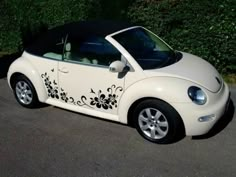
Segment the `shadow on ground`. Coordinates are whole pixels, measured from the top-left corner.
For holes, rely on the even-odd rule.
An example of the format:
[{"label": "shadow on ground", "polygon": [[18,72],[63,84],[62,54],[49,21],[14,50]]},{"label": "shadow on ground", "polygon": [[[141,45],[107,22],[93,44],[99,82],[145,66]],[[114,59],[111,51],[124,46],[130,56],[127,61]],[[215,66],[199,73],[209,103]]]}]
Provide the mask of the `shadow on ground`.
[{"label": "shadow on ground", "polygon": [[212,137],[216,135],[226,128],[227,126],[232,120],[234,116],[234,114],[235,108],[232,100],[230,100],[228,111],[225,114],[213,127],[207,134],[199,136],[195,136],[191,138],[195,140],[203,139],[207,139]]},{"label": "shadow on ground", "polygon": [[7,75],[8,70],[11,63],[20,56],[20,53],[14,53],[16,54],[6,55],[0,58],[0,79],[6,77]]}]

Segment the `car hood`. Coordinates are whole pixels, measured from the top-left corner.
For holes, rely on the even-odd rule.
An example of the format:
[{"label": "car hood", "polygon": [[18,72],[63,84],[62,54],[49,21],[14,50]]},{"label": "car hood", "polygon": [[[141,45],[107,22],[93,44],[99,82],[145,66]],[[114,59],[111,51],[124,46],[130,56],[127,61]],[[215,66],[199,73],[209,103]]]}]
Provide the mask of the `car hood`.
[{"label": "car hood", "polygon": [[183,79],[188,80],[202,86],[212,92],[217,92],[221,89],[222,79],[220,75],[214,67],[206,61],[196,56],[187,53],[181,52],[183,55],[182,59],[176,63],[166,67],[157,69],[147,70],[144,71],[146,75],[146,76],[150,77],[159,76],[163,76],[174,77]]}]

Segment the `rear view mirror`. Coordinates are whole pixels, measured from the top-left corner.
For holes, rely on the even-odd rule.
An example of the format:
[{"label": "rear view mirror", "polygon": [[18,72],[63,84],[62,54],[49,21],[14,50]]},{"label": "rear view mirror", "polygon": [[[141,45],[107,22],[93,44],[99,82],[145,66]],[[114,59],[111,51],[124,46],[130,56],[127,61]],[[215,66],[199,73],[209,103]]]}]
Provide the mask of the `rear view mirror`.
[{"label": "rear view mirror", "polygon": [[109,67],[109,71],[115,73],[119,73],[124,71],[124,69],[126,66],[124,63],[118,60],[113,62],[112,62]]}]

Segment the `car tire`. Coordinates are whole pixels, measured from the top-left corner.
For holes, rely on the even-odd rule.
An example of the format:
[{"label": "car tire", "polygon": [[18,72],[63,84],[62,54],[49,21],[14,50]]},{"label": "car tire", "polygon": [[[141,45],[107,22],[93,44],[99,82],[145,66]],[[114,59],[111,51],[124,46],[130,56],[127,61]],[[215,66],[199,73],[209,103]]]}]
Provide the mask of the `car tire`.
[{"label": "car tire", "polygon": [[14,80],[12,86],[16,100],[18,101],[18,103],[27,108],[33,108],[37,107],[39,103],[37,94],[35,89],[33,85],[29,79],[23,75],[18,75]]},{"label": "car tire", "polygon": [[174,108],[167,103],[163,101],[155,99],[148,99],[139,103],[134,109],[133,116],[134,124],[136,128],[140,135],[141,135],[146,139],[152,142],[159,144],[167,144],[175,142],[178,138],[183,136],[184,134],[184,128],[181,117],[180,116]]}]

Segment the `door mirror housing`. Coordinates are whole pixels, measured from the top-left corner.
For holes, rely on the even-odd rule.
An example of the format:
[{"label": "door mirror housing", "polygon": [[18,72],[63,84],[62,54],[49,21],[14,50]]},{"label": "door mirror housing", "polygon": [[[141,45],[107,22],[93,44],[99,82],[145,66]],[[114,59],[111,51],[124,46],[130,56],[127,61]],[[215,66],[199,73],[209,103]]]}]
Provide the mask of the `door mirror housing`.
[{"label": "door mirror housing", "polygon": [[124,63],[118,60],[113,62],[112,62],[109,67],[109,71],[114,73],[118,73],[123,72],[126,66]]}]

